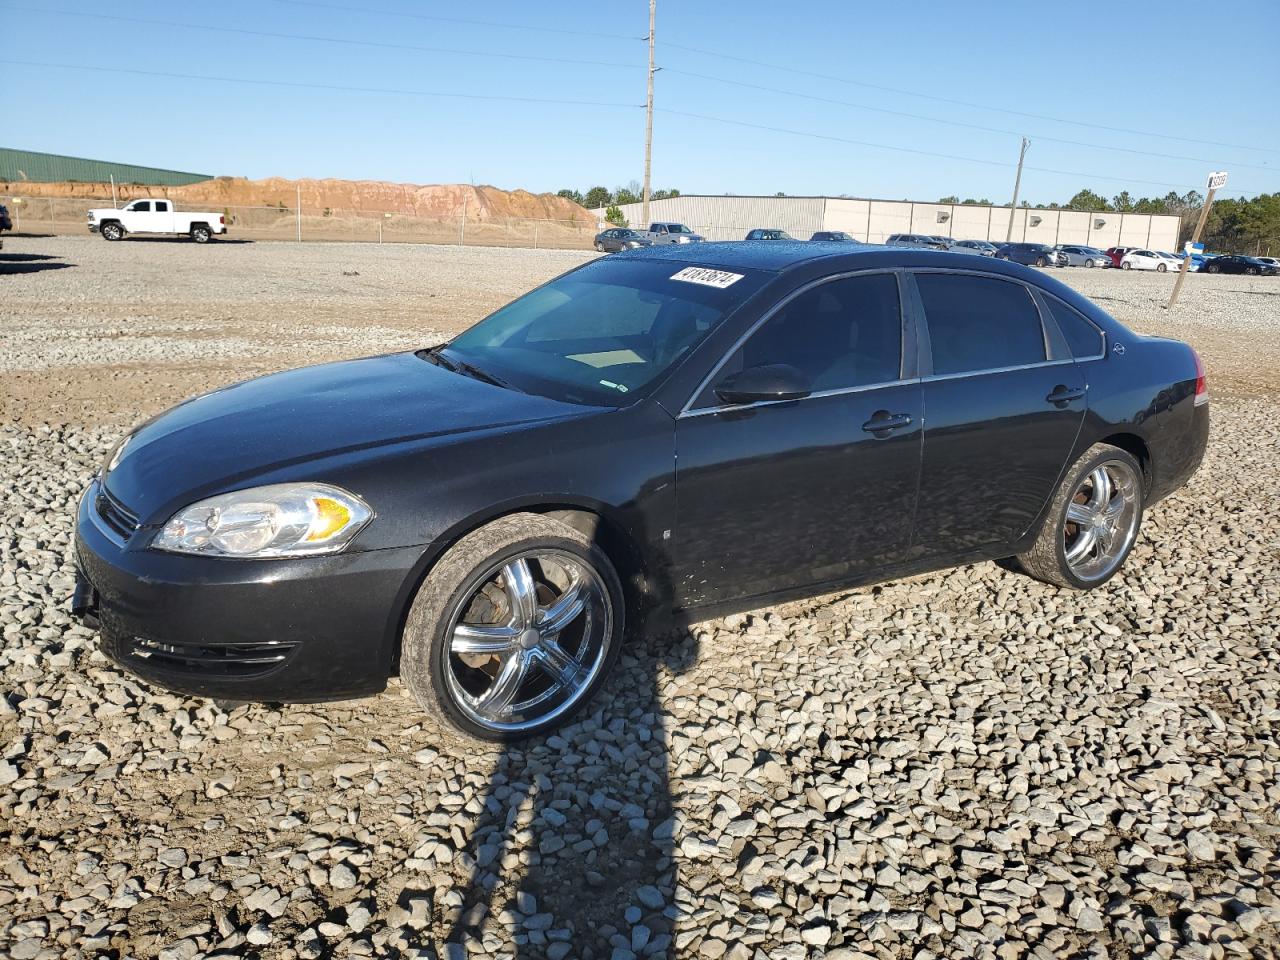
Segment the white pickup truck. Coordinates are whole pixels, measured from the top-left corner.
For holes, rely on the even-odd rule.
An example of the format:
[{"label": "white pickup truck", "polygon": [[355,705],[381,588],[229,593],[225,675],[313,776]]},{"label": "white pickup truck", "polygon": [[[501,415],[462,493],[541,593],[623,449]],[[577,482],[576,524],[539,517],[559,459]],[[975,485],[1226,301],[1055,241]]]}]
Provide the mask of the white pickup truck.
[{"label": "white pickup truck", "polygon": [[705,239],[700,235],[695,233],[682,223],[666,221],[650,223],[648,231],[643,234],[650,240],[652,245],[675,244],[701,242]]},{"label": "white pickup truck", "polygon": [[177,235],[186,235],[199,244],[207,242],[215,235],[225,234],[227,229],[224,215],[212,212],[177,212],[171,200],[150,198],[134,200],[122,208],[104,208],[88,210],[88,231],[99,233],[105,240],[116,241],[135,233]]}]

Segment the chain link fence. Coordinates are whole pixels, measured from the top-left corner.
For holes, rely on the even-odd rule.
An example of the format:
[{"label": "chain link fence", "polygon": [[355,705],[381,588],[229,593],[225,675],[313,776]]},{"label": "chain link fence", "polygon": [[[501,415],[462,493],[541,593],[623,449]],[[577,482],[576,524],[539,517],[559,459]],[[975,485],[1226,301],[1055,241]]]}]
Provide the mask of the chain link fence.
[{"label": "chain link fence", "polygon": [[[227,239],[394,243],[417,243],[567,249],[591,249],[598,229],[594,223],[572,220],[459,216],[421,217],[407,214],[306,208],[296,209],[285,206],[195,206],[224,216],[228,227]],[[0,198],[9,210],[15,234],[58,235],[87,233],[87,212],[91,209],[114,206],[109,198],[57,198],[12,196]]]}]

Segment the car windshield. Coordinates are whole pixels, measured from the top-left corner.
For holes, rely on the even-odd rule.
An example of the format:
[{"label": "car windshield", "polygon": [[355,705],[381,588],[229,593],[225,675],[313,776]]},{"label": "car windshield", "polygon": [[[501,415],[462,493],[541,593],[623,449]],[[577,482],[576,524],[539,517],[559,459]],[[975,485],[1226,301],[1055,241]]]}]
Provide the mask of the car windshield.
[{"label": "car windshield", "polygon": [[682,224],[669,224],[668,227],[670,233],[687,233],[691,232]]},{"label": "car windshield", "polygon": [[589,264],[548,283],[495,312],[428,357],[439,356],[445,364],[522,391],[576,403],[622,406],[644,395],[663,374],[764,283],[769,273],[739,269],[729,271],[665,260],[602,260]]}]

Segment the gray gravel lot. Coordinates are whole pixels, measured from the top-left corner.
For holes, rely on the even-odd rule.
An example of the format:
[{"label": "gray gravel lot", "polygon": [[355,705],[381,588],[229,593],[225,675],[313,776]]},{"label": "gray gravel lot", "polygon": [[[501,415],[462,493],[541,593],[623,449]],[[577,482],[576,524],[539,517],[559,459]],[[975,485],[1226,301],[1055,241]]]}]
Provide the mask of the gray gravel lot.
[{"label": "gray gravel lot", "polygon": [[[1214,424],[1206,464],[1188,487],[1150,511],[1127,570],[1100,591],[1068,594],[986,563],[710,622],[629,651],[609,688],[580,723],[516,749],[457,751],[429,727],[397,684],[379,698],[339,704],[225,709],[150,689],[115,670],[94,650],[95,634],[69,620],[71,518],[79,492],[123,428],[181,398],[240,377],[307,362],[418,345],[459,329],[518,292],[585,259],[577,252],[357,245],[106,243],[90,238],[8,239],[0,260],[0,376],[3,380],[0,551],[0,956],[35,957],[638,957],[773,958],[1280,957],[1280,511],[1280,280],[1191,276],[1176,314],[1161,311],[1172,278],[1080,269],[1056,272],[1138,330],[1189,338],[1209,362]],[[63,269],[5,270],[57,262]]]}]

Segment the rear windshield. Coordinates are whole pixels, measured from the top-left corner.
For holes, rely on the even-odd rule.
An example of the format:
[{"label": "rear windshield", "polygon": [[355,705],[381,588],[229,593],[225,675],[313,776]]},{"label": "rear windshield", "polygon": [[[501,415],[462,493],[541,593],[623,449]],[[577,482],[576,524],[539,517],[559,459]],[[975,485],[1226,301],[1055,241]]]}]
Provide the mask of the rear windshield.
[{"label": "rear windshield", "polygon": [[601,259],[557,279],[507,305],[454,339],[442,350],[447,360],[462,362],[519,390],[571,402],[621,407],[644,395],[658,379],[769,278],[769,272],[694,266],[674,261]]}]

